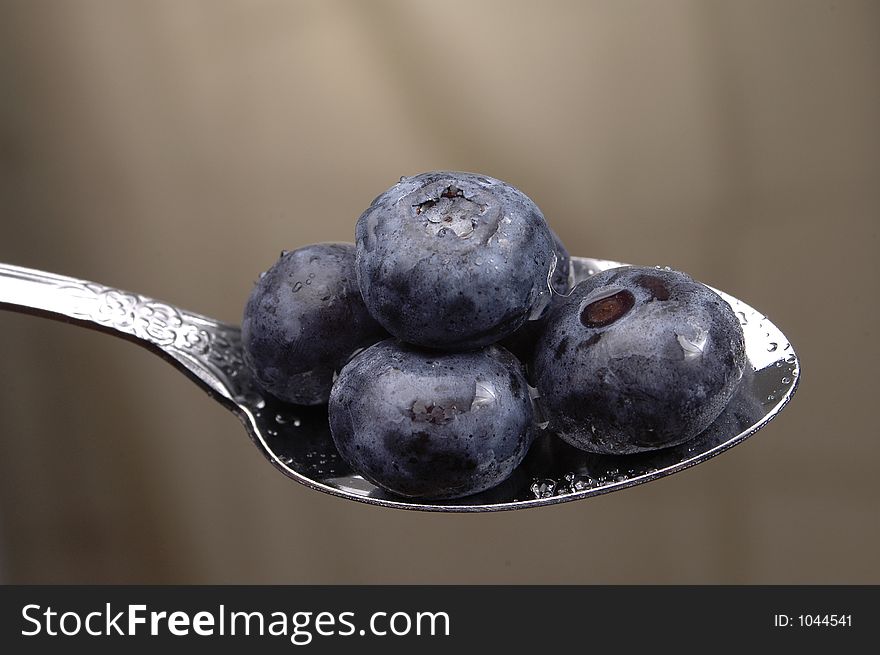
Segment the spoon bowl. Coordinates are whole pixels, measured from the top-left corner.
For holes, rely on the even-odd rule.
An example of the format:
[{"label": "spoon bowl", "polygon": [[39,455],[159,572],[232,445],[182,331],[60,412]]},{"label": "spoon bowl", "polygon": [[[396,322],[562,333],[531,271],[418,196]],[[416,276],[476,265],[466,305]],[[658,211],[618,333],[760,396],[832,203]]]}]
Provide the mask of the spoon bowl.
[{"label": "spoon bowl", "polygon": [[[613,456],[588,453],[572,447],[546,430],[537,438],[522,464],[500,485],[476,495],[447,501],[427,501],[398,497],[384,491],[354,472],[339,456],[330,433],[326,406],[304,407],[282,403],[259,390],[243,360],[239,328],[136,294],[81,280],[0,263],[0,308],[34,314],[81,325],[135,341],[170,362],[241,419],[251,440],[281,473],[310,488],[351,500],[400,509],[451,512],[470,512],[520,509],[588,498],[661,478],[707,460],[750,437],[775,417],[792,398],[800,376],[799,361],[788,339],[765,315],[722,291],[716,290],[732,307],[743,327],[748,361],[746,372],[732,400],[712,425],[694,439],[679,446],[635,455]],[[607,260],[572,257],[575,283],[605,269],[625,265]]]}]

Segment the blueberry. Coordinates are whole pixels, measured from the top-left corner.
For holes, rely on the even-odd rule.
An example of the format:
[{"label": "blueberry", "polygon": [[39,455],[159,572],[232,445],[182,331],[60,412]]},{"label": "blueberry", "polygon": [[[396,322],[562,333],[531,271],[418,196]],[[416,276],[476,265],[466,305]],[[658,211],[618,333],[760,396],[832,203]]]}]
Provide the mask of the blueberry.
[{"label": "blueberry", "polygon": [[548,281],[555,262],[553,237],[539,209],[526,195],[504,182],[483,176],[457,172],[434,172],[404,179],[378,197],[358,219],[356,229],[358,283],[369,311],[390,333],[412,344],[450,350],[476,348],[493,343],[516,330],[531,315],[540,312],[549,300]]},{"label": "blueberry", "polygon": [[329,414],[332,435],[340,455],[351,467],[382,488],[401,496],[439,499],[456,498],[484,491],[502,482],[520,464],[532,440],[532,407],[528,388],[521,366],[509,352],[497,346],[461,353],[440,353],[417,348],[389,338],[359,353],[343,368],[330,393]]},{"label": "blueberry", "polygon": [[596,274],[580,284],[550,315],[534,356],[534,376],[549,427],[570,444],[589,451],[608,454],[627,454],[682,444],[707,428],[724,408],[738,385],[746,364],[742,328],[730,307],[720,296],[683,273],[652,268],[622,267]]},{"label": "blueberry", "polygon": [[304,405],[313,405],[327,402],[334,373],[356,349],[386,338],[387,334],[366,311],[356,283],[355,250],[353,244],[316,244],[285,253],[256,283],[247,302],[242,323],[242,336],[245,359],[257,382],[265,391],[284,401]]}]

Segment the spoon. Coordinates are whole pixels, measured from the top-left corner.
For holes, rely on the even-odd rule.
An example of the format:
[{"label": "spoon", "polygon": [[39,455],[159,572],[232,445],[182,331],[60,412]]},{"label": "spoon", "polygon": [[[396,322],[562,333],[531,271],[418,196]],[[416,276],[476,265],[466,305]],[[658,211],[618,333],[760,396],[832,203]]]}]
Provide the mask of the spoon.
[{"label": "spoon", "polygon": [[[240,328],[136,294],[73,278],[0,263],[0,307],[81,325],[131,340],[168,361],[241,419],[252,441],[277,469],[292,479],[315,490],[366,503],[403,509],[451,512],[493,511],[534,507],[582,499],[652,481],[698,464],[744,441],[772,420],[794,395],[799,379],[799,362],[789,341],[771,321],[746,303],[715,289],[732,307],[743,327],[749,365],[734,397],[716,421],[695,439],[676,447],[628,456],[601,455],[579,451],[546,431],[536,439],[523,463],[501,485],[476,495],[449,501],[424,501],[391,495],[357,474],[339,457],[330,434],[326,407],[302,407],[285,404],[260,391],[243,361]],[[576,283],[605,269],[625,265],[610,260],[571,258]]]}]

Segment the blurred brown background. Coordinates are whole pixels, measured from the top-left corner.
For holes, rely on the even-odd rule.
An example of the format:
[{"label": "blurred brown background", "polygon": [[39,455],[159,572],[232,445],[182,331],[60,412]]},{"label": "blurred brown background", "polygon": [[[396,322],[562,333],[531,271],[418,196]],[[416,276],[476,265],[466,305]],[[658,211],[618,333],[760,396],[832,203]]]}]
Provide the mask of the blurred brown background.
[{"label": "blurred brown background", "polygon": [[880,197],[880,5],[872,1],[409,2],[1,1],[0,12],[0,261],[58,272],[142,293],[236,323],[253,280],[284,249],[324,240],[353,240],[353,222],[373,197],[405,175],[438,168],[477,171],[508,180],[534,198],[572,253],[683,269],[765,311],[790,337],[803,361],[804,379],[792,405],[758,437],[706,464],[649,485],[558,507],[489,515],[433,515],[387,510],[324,496],[289,481],[272,469],[249,441],[237,420],[157,357],[118,339],[27,316],[0,311],[0,578],[3,582],[430,583],[880,583],[880,545],[877,406],[878,224]]}]

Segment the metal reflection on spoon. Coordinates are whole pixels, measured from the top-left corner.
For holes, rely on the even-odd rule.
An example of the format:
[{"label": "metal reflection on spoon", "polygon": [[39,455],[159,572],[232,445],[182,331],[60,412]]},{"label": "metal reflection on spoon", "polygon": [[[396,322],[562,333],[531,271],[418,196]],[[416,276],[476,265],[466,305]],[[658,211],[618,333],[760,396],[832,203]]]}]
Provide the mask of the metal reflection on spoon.
[{"label": "metal reflection on spoon", "polygon": [[[799,361],[788,339],[766,316],[724,292],[716,290],[732,307],[743,327],[749,365],[734,397],[716,421],[697,438],[679,446],[637,455],[614,456],[579,451],[546,431],[535,441],[523,463],[502,484],[474,496],[448,501],[422,501],[394,496],[373,485],[355,472],[339,457],[330,434],[326,407],[302,407],[285,404],[259,391],[243,361],[239,328],[137,294],[63,276],[0,263],[0,308],[34,314],[80,325],[126,338],[165,358],[241,419],[252,441],[278,470],[307,487],[352,500],[401,509],[453,512],[493,511],[534,507],[587,498],[664,477],[704,461],[745,440],[767,424],[788,403],[798,386]],[[571,264],[575,283],[605,269],[625,265],[614,261],[572,257]],[[474,402],[491,402],[491,390],[477,388]]]}]

